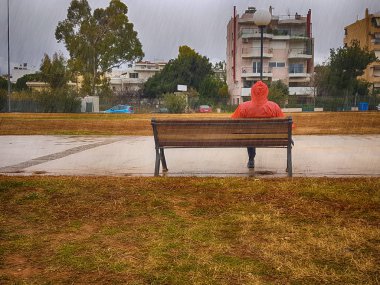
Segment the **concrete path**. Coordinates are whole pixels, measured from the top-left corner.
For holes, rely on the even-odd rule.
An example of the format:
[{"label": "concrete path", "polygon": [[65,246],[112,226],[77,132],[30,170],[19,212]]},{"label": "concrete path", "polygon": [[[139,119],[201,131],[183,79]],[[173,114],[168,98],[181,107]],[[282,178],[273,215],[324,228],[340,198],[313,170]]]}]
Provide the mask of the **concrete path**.
[{"label": "concrete path", "polygon": [[[104,175],[127,176],[153,176],[155,157],[153,137],[114,136],[110,137],[94,136],[0,136],[0,174],[15,175],[30,175],[34,174],[49,175]],[[297,177],[324,176],[336,177],[359,176],[380,176],[380,135],[348,136],[294,136],[295,145],[293,149],[293,175]],[[285,177],[286,159],[286,149],[258,149],[255,162],[256,166],[254,171],[246,168],[247,157],[246,150],[242,149],[169,149],[165,151],[169,171],[166,176],[247,176],[270,177]]]}]

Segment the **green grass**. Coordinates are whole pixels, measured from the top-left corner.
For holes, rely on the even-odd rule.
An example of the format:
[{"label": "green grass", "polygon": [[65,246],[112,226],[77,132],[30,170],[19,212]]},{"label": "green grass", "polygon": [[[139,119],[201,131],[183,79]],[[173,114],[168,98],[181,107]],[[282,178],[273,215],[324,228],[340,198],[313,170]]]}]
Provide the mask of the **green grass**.
[{"label": "green grass", "polygon": [[323,178],[267,179],[233,178],[168,178],[66,177],[16,177],[0,176],[0,284],[7,284],[249,284],[375,284],[379,282],[380,240],[380,178],[329,179]]}]

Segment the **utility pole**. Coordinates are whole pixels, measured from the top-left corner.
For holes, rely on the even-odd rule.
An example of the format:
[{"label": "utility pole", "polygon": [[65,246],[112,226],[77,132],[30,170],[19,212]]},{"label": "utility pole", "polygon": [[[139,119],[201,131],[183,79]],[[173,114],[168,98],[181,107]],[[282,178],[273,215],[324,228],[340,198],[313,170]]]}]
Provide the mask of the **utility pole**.
[{"label": "utility pole", "polygon": [[11,112],[11,102],[10,104],[11,90],[10,73],[10,31],[9,26],[10,28],[9,19],[9,6],[10,0],[7,0],[7,19],[8,29],[7,33],[8,51],[8,112]]}]

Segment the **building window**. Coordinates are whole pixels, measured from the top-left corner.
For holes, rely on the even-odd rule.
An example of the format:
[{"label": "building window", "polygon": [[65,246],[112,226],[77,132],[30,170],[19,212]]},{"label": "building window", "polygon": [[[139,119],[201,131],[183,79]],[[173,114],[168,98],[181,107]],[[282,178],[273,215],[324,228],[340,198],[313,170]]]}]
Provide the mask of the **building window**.
[{"label": "building window", "polygon": [[261,62],[253,62],[253,73],[260,73],[261,71]]},{"label": "building window", "polygon": [[373,17],[372,20],[372,24],[374,27],[378,27],[379,29],[380,25],[380,17]]},{"label": "building window", "polygon": [[375,68],[373,70],[373,76],[376,77],[380,77],[380,67],[379,69]]},{"label": "building window", "polygon": [[253,81],[249,80],[244,80],[243,83],[243,88],[251,88],[252,84],[253,86]]},{"label": "building window", "polygon": [[269,62],[269,66],[270,68],[279,67],[285,67],[285,62]]},{"label": "building window", "polygon": [[138,73],[129,73],[129,78],[138,78]]},{"label": "building window", "polygon": [[289,67],[289,73],[304,73],[304,68],[303,64],[290,64]]},{"label": "building window", "polygon": [[373,37],[374,36],[373,40],[372,38],[372,43],[377,44],[379,44],[380,42],[380,33],[374,33]]}]

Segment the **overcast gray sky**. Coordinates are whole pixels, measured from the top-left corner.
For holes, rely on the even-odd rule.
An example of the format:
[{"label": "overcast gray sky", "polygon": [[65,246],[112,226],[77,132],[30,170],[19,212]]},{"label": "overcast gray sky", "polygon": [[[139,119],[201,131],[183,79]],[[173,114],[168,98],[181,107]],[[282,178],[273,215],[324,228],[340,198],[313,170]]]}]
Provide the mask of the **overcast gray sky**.
[{"label": "overcast gray sky", "polygon": [[[128,14],[130,21],[134,24],[145,53],[145,60],[167,60],[177,57],[179,45],[188,45],[199,53],[206,56],[212,61],[224,60],[226,52],[226,26],[233,14],[233,6],[237,6],[237,12],[241,15],[248,6],[253,6],[259,9],[267,9],[270,5],[274,6],[274,15],[299,14],[306,15],[308,8],[312,10],[313,35],[315,39],[315,59],[317,63],[321,63],[328,58],[330,48],[336,48],[343,45],[344,27],[364,17],[365,8],[369,8],[370,13],[380,12],[380,0],[259,0],[255,1],[247,0],[122,0],[129,8]],[[65,19],[70,0],[10,0],[10,25],[11,67],[27,62],[29,66],[38,69],[44,52],[50,55],[57,51],[61,51],[67,56],[67,51],[63,45],[56,42],[54,34],[58,21]],[[0,74],[7,73],[7,0],[0,0]],[[109,0],[89,0],[91,9],[108,6]]]}]

